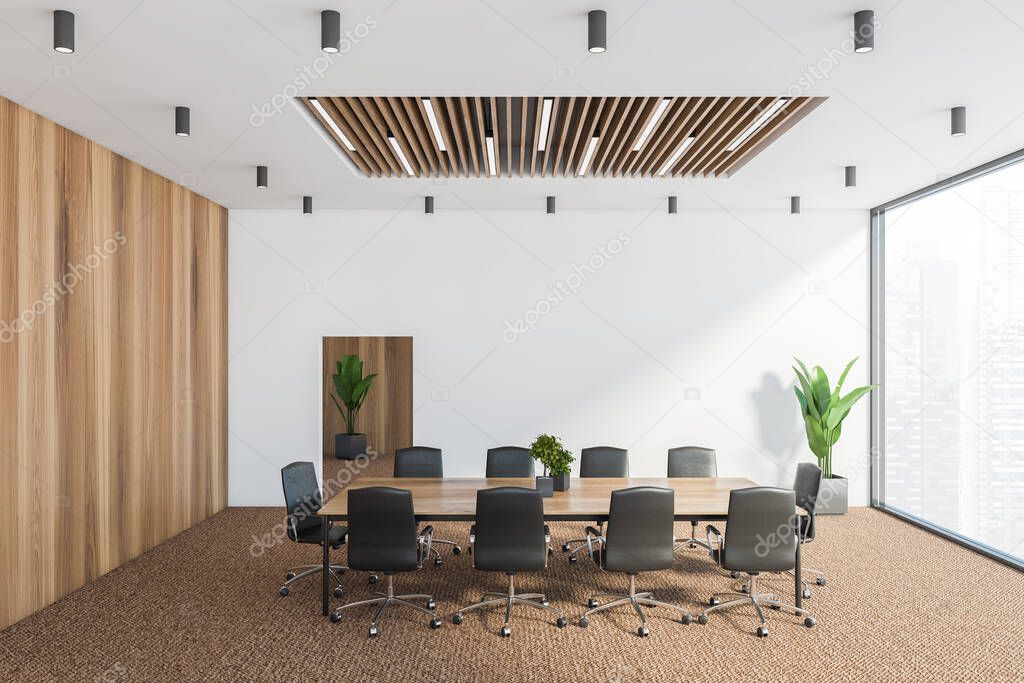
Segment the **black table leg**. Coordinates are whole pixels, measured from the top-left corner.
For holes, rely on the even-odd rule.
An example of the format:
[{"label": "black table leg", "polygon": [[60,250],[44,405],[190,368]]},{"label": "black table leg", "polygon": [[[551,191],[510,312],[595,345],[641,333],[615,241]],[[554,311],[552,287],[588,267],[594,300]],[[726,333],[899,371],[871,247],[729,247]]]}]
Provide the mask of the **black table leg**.
[{"label": "black table leg", "polygon": [[801,553],[801,543],[798,542],[796,547],[795,566],[794,577],[795,575],[795,600],[794,605],[798,608],[802,608],[802,592],[801,588],[802,580]]},{"label": "black table leg", "polygon": [[329,609],[329,573],[330,569],[329,562],[329,532],[331,524],[329,518],[324,518],[322,526],[322,554],[323,565],[322,578],[322,615],[327,617]]}]

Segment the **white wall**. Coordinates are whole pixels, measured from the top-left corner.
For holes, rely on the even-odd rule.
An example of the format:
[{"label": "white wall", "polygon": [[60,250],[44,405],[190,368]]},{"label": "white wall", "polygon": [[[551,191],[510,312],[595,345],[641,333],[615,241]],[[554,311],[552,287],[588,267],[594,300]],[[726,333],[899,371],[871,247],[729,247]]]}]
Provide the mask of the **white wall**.
[{"label": "white wall", "polygon": [[[684,211],[672,217],[660,206],[651,211],[502,211],[444,210],[428,217],[416,201],[405,211],[322,211],[306,217],[295,211],[239,210],[230,212],[229,406],[230,505],[281,505],[279,467],[298,459],[321,460],[321,337],[327,335],[413,335],[415,442],[444,448],[446,475],[482,477],[485,448],[502,444],[528,444],[538,432],[557,433],[571,450],[602,444],[629,447],[634,476],[663,476],[666,448],[687,443],[716,447],[721,475],[746,476],[764,484],[790,483],[797,461],[813,459],[805,443],[792,386],[791,356],[823,365],[833,378],[849,358],[861,356],[847,386],[868,381],[868,215],[861,211],[810,211],[795,217],[784,211]],[[867,402],[853,411],[837,449],[835,471],[851,474],[851,503],[867,504]],[[528,316],[535,324],[517,337],[506,324]]]}]

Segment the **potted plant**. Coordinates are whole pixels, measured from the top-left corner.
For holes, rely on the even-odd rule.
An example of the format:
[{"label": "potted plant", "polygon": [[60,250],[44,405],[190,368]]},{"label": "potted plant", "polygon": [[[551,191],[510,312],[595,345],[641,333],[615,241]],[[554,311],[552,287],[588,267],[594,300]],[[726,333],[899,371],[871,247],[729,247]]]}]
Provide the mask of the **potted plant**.
[{"label": "potted plant", "polygon": [[367,396],[377,372],[363,377],[363,363],[357,355],[349,354],[336,364],[336,373],[332,375],[336,393],[330,396],[345,421],[346,433],[335,435],[335,458],[351,460],[366,452],[366,433],[356,433],[355,425],[357,415]]},{"label": "potted plant", "polygon": [[575,459],[571,453],[565,448],[557,437],[543,434],[537,437],[530,447],[532,457],[541,463],[544,469],[544,475],[537,478],[537,490],[567,491],[569,487],[569,477],[571,464]]},{"label": "potted plant", "polygon": [[848,482],[846,478],[832,474],[832,454],[835,443],[839,440],[843,421],[855,403],[878,385],[859,386],[844,396],[839,395],[849,371],[858,359],[854,358],[844,369],[834,389],[830,389],[828,378],[821,367],[816,366],[809,372],[804,363],[795,358],[799,368],[794,367],[799,386],[794,387],[804,421],[808,444],[817,459],[822,472],[822,481],[815,507],[816,514],[846,514],[848,507]]}]

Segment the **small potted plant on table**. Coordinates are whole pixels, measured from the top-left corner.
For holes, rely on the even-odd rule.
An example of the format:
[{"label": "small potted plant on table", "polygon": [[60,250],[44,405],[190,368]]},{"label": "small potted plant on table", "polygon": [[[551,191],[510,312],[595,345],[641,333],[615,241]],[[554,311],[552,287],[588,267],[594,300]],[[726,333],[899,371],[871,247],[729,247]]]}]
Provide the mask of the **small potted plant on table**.
[{"label": "small potted plant on table", "polygon": [[543,434],[536,438],[530,447],[531,455],[543,465],[544,475],[536,478],[536,488],[543,492],[545,496],[550,496],[552,491],[566,491],[569,487],[569,477],[571,464],[575,459],[571,453],[565,448],[557,437],[551,435]]},{"label": "small potted plant on table", "polygon": [[367,452],[366,433],[356,433],[355,425],[356,417],[366,398],[377,372],[363,377],[363,363],[356,354],[345,355],[336,365],[336,373],[332,375],[337,395],[331,394],[331,398],[345,421],[346,433],[335,435],[335,458],[351,460]]}]

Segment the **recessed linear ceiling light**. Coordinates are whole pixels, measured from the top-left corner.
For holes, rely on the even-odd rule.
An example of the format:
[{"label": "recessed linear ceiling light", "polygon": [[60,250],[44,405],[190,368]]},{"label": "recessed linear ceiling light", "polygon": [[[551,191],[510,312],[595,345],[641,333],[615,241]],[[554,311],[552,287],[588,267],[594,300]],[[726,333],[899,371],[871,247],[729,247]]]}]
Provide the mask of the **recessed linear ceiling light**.
[{"label": "recessed linear ceiling light", "polygon": [[430,98],[424,97],[421,102],[426,112],[428,120],[432,130],[435,141],[440,151],[447,151],[443,137]]},{"label": "recessed linear ceiling light", "polygon": [[589,143],[579,168],[577,176],[582,176],[586,175],[597,145],[599,141],[599,130],[595,129]]},{"label": "recessed linear ceiling light", "polygon": [[655,127],[662,117],[670,102],[670,98],[663,98],[653,115],[641,134],[633,148],[633,151],[640,151]]},{"label": "recessed linear ceiling light", "polygon": [[345,146],[349,151],[354,152],[355,148],[351,142],[338,126],[322,105],[317,98],[310,98],[310,103],[319,114],[328,126],[342,141]]},{"label": "recessed linear ceiling light", "polygon": [[484,111],[486,152],[488,161],[489,175],[494,176],[497,174],[496,169],[496,161],[494,135],[492,125],[492,118],[490,108],[485,101],[485,107]]},{"label": "recessed linear ceiling light", "polygon": [[416,174],[405,155],[392,132],[388,129],[387,134],[388,141],[405,170],[409,176],[415,176]]},{"label": "recessed linear ceiling light", "polygon": [[72,12],[65,10],[55,10],[53,13],[53,49],[59,53],[66,54],[74,53],[75,49],[75,16]]},{"label": "recessed linear ceiling light", "polygon": [[669,168],[673,166],[687,148],[696,140],[696,134],[690,134],[680,146],[665,163],[658,172],[659,177],[665,175]]},{"label": "recessed linear ceiling light", "polygon": [[784,97],[776,101],[763,112],[758,117],[747,129],[733,140],[726,148],[726,152],[732,152],[745,142],[752,135],[763,126],[792,100],[788,97]]},{"label": "recessed linear ceiling light", "polygon": [[548,134],[553,103],[553,98],[545,97],[543,101],[540,126],[538,145],[537,147],[538,151],[545,151],[546,147],[546,141]]}]

